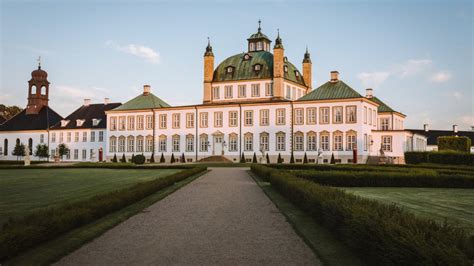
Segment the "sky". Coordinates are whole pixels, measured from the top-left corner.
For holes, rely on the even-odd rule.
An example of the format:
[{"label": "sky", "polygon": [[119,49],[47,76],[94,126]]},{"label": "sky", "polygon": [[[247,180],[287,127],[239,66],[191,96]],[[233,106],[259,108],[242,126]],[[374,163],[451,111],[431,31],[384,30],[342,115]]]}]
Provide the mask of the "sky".
[{"label": "sky", "polygon": [[342,80],[364,96],[366,88],[374,88],[374,94],[394,109],[407,115],[405,128],[421,128],[428,123],[432,129],[449,129],[456,123],[460,130],[470,130],[474,123],[474,59],[473,2],[457,0],[435,1],[409,0],[395,1],[257,1],[128,1],[82,0],[46,1],[0,0],[0,103],[26,107],[27,83],[38,64],[37,59],[40,55],[42,68],[47,71],[50,84],[50,106],[64,117],[81,106],[84,98],[91,98],[93,102],[102,102],[106,96],[114,102],[125,102],[141,93],[143,84],[150,84],[154,94],[172,105],[202,104],[203,58],[208,36],[211,40],[216,66],[227,57],[247,50],[247,37],[258,30],[258,20],[262,19],[262,31],[274,42],[278,28],[285,48],[285,54],[300,70],[305,48],[309,48],[313,65],[313,89],[328,81],[330,71],[338,70]]}]

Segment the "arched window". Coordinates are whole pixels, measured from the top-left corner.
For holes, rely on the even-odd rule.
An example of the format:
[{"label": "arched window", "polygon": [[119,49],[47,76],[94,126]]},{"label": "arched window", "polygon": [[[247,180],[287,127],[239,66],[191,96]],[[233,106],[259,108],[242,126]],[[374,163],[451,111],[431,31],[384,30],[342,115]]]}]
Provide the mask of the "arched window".
[{"label": "arched window", "polygon": [[118,139],[118,152],[125,152],[125,140],[126,140],[124,136],[120,136]]},{"label": "arched window", "polygon": [[250,45],[249,49],[251,52],[255,50],[255,44],[254,43],[250,43]]},{"label": "arched window", "polygon": [[136,142],[136,151],[139,152],[143,152],[144,150],[144,137],[140,135],[138,137],[137,135]]},{"label": "arched window", "polygon": [[134,144],[135,140],[134,136],[128,136],[127,139],[127,152],[134,152]]},{"label": "arched window", "polygon": [[46,95],[46,90],[47,92],[46,86],[42,86],[41,89],[41,95]]},{"label": "arched window", "polygon": [[33,95],[37,93],[37,89],[36,85],[33,85],[31,88],[30,94],[32,94]]},{"label": "arched window", "polygon": [[307,150],[310,151],[316,151],[317,149],[316,133],[317,132],[311,131],[307,133]]},{"label": "arched window", "polygon": [[8,139],[5,139],[4,142],[4,149],[3,153],[5,156],[8,155]]},{"label": "arched window", "polygon": [[297,151],[303,151],[304,149],[304,134],[302,132],[298,131],[299,132],[294,133],[294,150]]},{"label": "arched window", "polygon": [[244,134],[244,150],[247,151],[253,151],[253,134],[249,132],[248,132]]},{"label": "arched window", "polygon": [[30,155],[32,155],[33,151],[33,142],[32,138],[29,138],[28,142],[29,154]]},{"label": "arched window", "polygon": [[111,136],[113,137],[110,137],[109,147],[109,151],[112,152],[116,152],[117,150],[117,141],[115,136]]}]

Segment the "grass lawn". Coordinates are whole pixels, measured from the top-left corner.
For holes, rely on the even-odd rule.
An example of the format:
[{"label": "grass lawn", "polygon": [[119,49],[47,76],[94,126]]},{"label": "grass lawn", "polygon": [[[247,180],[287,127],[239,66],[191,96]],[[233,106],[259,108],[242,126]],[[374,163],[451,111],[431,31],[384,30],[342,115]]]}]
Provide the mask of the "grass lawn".
[{"label": "grass lawn", "polygon": [[463,228],[470,234],[474,236],[474,189],[459,189],[437,188],[381,188],[355,187],[353,188],[342,188],[346,191],[363,197],[376,200],[390,204],[395,204],[422,217],[433,219],[442,223],[446,218],[449,224],[453,224]]},{"label": "grass lawn", "polygon": [[180,169],[77,169],[10,169],[0,170],[0,226],[10,217],[23,216],[41,208],[54,207],[64,204],[66,202],[72,202],[82,200],[95,195],[109,192],[131,186],[135,184],[166,176],[181,171]]}]

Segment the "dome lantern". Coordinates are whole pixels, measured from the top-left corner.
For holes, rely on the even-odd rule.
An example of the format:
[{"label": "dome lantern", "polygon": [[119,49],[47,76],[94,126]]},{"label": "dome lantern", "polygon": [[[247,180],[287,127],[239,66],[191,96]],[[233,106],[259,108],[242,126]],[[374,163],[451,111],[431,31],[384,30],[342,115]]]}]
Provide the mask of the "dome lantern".
[{"label": "dome lantern", "polygon": [[271,41],[270,40],[266,35],[262,33],[261,28],[261,20],[258,21],[259,25],[257,33],[252,34],[247,40],[248,40],[248,51],[250,52],[265,51],[270,51],[270,45]]}]

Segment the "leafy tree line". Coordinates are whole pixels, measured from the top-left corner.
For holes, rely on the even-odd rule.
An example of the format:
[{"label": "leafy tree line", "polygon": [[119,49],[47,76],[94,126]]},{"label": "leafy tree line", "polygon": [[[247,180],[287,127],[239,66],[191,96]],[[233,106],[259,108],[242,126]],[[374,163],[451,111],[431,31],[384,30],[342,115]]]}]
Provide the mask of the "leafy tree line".
[{"label": "leafy tree line", "polygon": [[23,109],[17,106],[7,106],[3,104],[0,104],[0,116],[4,117],[7,120],[14,116],[23,110]]}]

